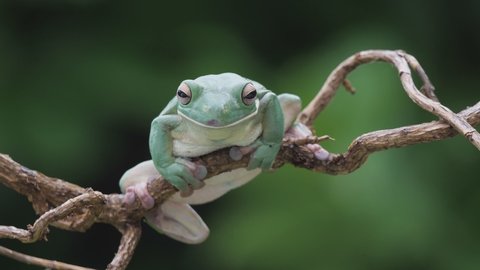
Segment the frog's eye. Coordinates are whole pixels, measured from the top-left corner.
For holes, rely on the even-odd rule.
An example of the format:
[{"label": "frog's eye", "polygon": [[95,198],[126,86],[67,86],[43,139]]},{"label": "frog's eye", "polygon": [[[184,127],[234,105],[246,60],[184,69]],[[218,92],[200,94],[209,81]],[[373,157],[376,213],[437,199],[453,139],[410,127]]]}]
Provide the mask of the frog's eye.
[{"label": "frog's eye", "polygon": [[183,83],[182,83],[177,91],[177,97],[180,103],[184,105],[187,105],[191,100],[191,91],[187,84]]},{"label": "frog's eye", "polygon": [[242,92],[242,99],[244,103],[244,104],[249,105],[253,104],[255,101],[257,94],[257,92],[253,84],[249,83],[247,84],[246,84]]}]

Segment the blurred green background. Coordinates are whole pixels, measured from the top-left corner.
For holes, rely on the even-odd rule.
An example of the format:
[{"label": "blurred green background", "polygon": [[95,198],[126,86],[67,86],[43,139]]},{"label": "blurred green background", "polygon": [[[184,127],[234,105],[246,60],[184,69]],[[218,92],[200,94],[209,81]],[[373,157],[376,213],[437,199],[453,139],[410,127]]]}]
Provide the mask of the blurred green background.
[{"label": "blurred green background", "polygon": [[[7,0],[0,3],[0,150],[30,168],[108,193],[118,191],[118,179],[126,169],[149,157],[147,141],[150,122],[173,96],[180,80],[211,73],[235,72],[258,81],[277,93],[288,92],[301,96],[305,104],[312,98],[331,70],[346,57],[363,49],[404,49],[418,58],[437,87],[437,94],[444,104],[457,111],[480,100],[478,69],[480,58],[480,1],[325,1],[171,1],[165,4],[159,1],[55,0]],[[271,174],[264,174],[251,183],[210,204],[196,208],[212,230],[209,239],[199,246],[189,246],[170,240],[147,227],[129,269],[457,269],[480,269],[480,201],[479,152],[462,137],[439,142],[386,151],[374,155],[357,171],[347,176],[329,176],[287,166]],[[337,140],[323,144],[330,151],[343,152],[354,138],[366,132],[429,121],[436,119],[417,107],[404,94],[394,70],[388,64],[378,63],[360,67],[349,78],[358,91],[354,97],[342,90],[315,123],[318,133],[331,135]],[[96,225],[87,233],[71,233],[52,228],[47,242],[26,245],[3,239],[0,244],[29,254],[102,269],[113,258],[120,235],[110,226]],[[0,185],[0,224],[24,227],[36,219],[27,199]],[[0,269],[38,269],[5,258],[0,256]]]}]

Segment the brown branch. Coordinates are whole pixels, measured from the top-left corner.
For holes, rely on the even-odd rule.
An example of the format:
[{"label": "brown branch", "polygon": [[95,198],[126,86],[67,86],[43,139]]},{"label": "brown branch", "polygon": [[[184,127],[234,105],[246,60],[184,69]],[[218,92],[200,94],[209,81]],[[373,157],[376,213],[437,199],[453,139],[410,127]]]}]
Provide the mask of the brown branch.
[{"label": "brown branch", "polygon": [[411,68],[415,71],[416,71],[420,78],[423,83],[422,87],[420,89],[421,92],[427,97],[432,100],[439,102],[439,101],[434,92],[435,89],[433,85],[430,81],[426,73],[416,58],[411,55],[405,53],[401,51],[399,51],[408,63]]},{"label": "brown branch", "polygon": [[[360,167],[366,160],[370,154],[389,149],[403,147],[416,144],[436,141],[446,139],[458,135],[457,131],[443,121],[434,121],[432,122],[386,130],[375,131],[360,136],[351,143],[348,150],[344,153],[335,155],[327,162],[316,160],[308,157],[309,151],[302,147],[290,148],[292,147],[283,148],[282,157],[296,166],[305,168],[334,175],[351,173]],[[480,102],[471,107],[462,111],[458,115],[473,125],[480,125]]]},{"label": "brown branch", "polygon": [[[306,148],[305,144],[317,142],[328,137],[310,137],[297,140],[286,139],[274,165],[275,169],[287,163],[316,171],[332,174],[340,174],[349,173],[360,167],[371,153],[383,150],[444,139],[454,136],[459,132],[469,139],[478,148],[480,144],[477,131],[471,127],[480,123],[480,103],[457,114],[452,112],[437,101],[433,91],[433,87],[424,71],[415,58],[400,51],[363,51],[343,61],[330,75],[318,94],[299,116],[299,121],[311,126],[317,115],[328,105],[340,85],[344,85],[349,91],[354,89],[346,79],[347,75],[359,65],[373,61],[385,61],[393,64],[398,70],[403,87],[411,99],[418,105],[441,118],[441,120],[394,129],[377,131],[362,135],[353,141],[346,153],[334,154],[326,161],[317,160]],[[37,214],[41,215],[33,225],[24,230],[9,226],[0,226],[0,238],[8,238],[17,239],[23,242],[31,242],[44,239],[50,225],[67,230],[85,231],[95,223],[107,223],[117,228],[122,234],[119,250],[107,269],[125,269],[132,257],[141,235],[140,223],[145,211],[138,200],[131,206],[123,206],[123,194],[104,194],[80,187],[62,180],[46,176],[40,173],[26,168],[4,155],[0,154],[0,183],[28,198]],[[230,160],[227,148],[200,157],[195,160],[206,165],[209,177],[247,165],[249,160],[248,155],[237,161]],[[161,178],[149,183],[147,188],[158,205],[175,192],[174,188]],[[420,92],[413,83],[410,67],[418,73],[423,85]],[[60,270],[61,266],[48,266]]]},{"label": "brown branch", "polygon": [[120,270],[126,269],[130,261],[134,254],[134,252],[139,242],[141,235],[141,225],[137,223],[136,225],[126,224],[124,229],[119,230],[122,232],[122,236],[118,251],[115,256],[111,263],[107,266],[107,270],[111,270],[115,269]]},{"label": "brown branch", "polygon": [[[317,95],[298,117],[298,120],[308,126],[311,126],[318,113],[326,107],[335,94],[338,88],[346,79],[347,75],[359,65],[374,61],[383,61],[393,64],[399,74],[401,82],[405,91],[412,101],[425,110],[443,119],[463,135],[476,147],[480,150],[480,134],[465,120],[437,101],[436,97],[433,92],[434,88],[423,69],[416,59],[402,51],[369,50],[357,53],[343,61],[329,76],[326,82]],[[415,86],[410,69],[411,65],[419,75],[423,83],[422,89],[427,95],[422,94]]]},{"label": "brown branch", "polygon": [[334,139],[327,135],[324,135],[319,137],[315,136],[310,136],[303,138],[296,139],[288,138],[284,138],[283,140],[283,144],[288,145],[295,145],[299,146],[300,145],[313,144],[317,144],[323,141],[328,140],[334,140]]},{"label": "brown branch", "polygon": [[49,260],[36,257],[28,255],[18,252],[11,250],[0,245],[0,255],[11,258],[20,262],[30,265],[34,265],[39,266],[50,269],[76,270],[94,270],[91,268],[87,268],[69,264],[53,260]]},{"label": "brown branch", "polygon": [[35,242],[46,237],[46,233],[48,232],[48,226],[51,224],[55,224],[55,222],[66,217],[75,211],[79,211],[79,209],[88,209],[91,207],[99,207],[103,202],[103,194],[89,190],[86,191],[88,192],[68,200],[61,205],[42,214],[35,222],[33,226],[29,226],[27,231],[19,229],[13,230],[13,234],[6,233],[14,228],[10,227],[0,226],[0,238],[11,238],[16,239],[24,243],[30,243]]}]

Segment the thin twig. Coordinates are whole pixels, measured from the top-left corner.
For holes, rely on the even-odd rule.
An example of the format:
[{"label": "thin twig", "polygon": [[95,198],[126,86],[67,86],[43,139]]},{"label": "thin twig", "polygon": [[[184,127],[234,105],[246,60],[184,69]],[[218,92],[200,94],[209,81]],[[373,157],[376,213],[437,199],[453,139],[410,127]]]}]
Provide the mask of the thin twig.
[{"label": "thin twig", "polygon": [[126,269],[130,261],[134,254],[136,247],[138,244],[141,237],[141,225],[138,223],[133,225],[131,224],[127,224],[124,229],[121,230],[122,236],[118,251],[112,261],[107,267],[107,270],[121,270]]},{"label": "thin twig", "polygon": [[75,265],[65,263],[53,260],[49,260],[28,255],[15,251],[9,249],[2,246],[0,246],[0,255],[16,260],[22,263],[30,265],[34,265],[50,269],[74,270],[95,270],[92,268],[87,268]]},{"label": "thin twig", "polygon": [[416,58],[411,55],[407,54],[403,51],[399,51],[400,54],[401,52],[408,63],[408,64],[419,76],[423,83],[423,84],[420,89],[421,92],[427,97],[432,100],[439,102],[439,100],[436,96],[434,92],[435,88],[428,77],[426,73]]},{"label": "thin twig", "polygon": [[342,83],[346,90],[352,94],[355,94],[356,92],[356,90],[352,85],[349,80],[345,79],[344,79]]},{"label": "thin twig", "polygon": [[16,239],[21,241],[21,239],[28,239],[31,235],[30,231],[14,227],[15,226],[4,226],[0,225],[0,238],[5,238]]},{"label": "thin twig", "polygon": [[324,136],[310,136],[303,138],[294,138],[296,139],[289,138],[285,138],[282,143],[285,145],[300,145],[313,144],[317,144],[323,141],[330,140],[334,140],[333,138],[327,135],[322,135]]}]

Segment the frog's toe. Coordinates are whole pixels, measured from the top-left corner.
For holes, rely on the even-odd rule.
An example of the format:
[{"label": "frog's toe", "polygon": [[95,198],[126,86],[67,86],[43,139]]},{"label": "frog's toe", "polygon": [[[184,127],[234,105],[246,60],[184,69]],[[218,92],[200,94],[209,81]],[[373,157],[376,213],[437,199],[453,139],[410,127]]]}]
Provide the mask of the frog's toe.
[{"label": "frog's toe", "polygon": [[273,160],[269,159],[264,159],[261,163],[260,167],[264,170],[267,170],[271,168],[273,164]]},{"label": "frog's toe", "polygon": [[233,160],[237,161],[241,159],[242,159],[243,155],[240,150],[240,147],[235,147],[237,146],[230,148],[229,153],[230,158]]},{"label": "frog's toe", "polygon": [[183,197],[188,197],[192,195],[193,193],[193,189],[190,187],[186,188],[188,189],[182,190],[180,192],[180,196]]},{"label": "frog's toe", "polygon": [[229,155],[233,160],[237,161],[243,158],[243,156],[244,156],[253,152],[256,148],[256,146],[252,145],[248,146],[243,146],[241,147],[235,146],[231,148],[230,147]]},{"label": "frog's toe", "polygon": [[169,182],[176,188],[180,191],[180,195],[183,197],[187,197],[191,195],[193,192],[193,191],[192,187],[189,186],[187,182],[180,177],[175,175],[171,175],[173,176],[168,177],[168,182]]},{"label": "frog's toe", "polygon": [[[181,164],[182,164],[190,171],[194,178],[200,180],[205,178],[207,174],[207,170],[205,166],[191,161],[186,159],[180,158],[176,161]],[[184,172],[186,173],[182,173],[181,177],[185,179],[190,183],[189,179],[190,175],[188,172]]]},{"label": "frog's toe", "polygon": [[330,158],[330,153],[324,149],[320,149],[320,150],[314,152],[315,157],[320,160],[325,161],[329,160]]},{"label": "frog's toe", "polygon": [[205,166],[197,164],[195,169],[193,170],[193,174],[196,179],[204,179],[207,175],[207,168]]},{"label": "frog's toe", "polygon": [[129,187],[125,190],[123,202],[124,203],[128,205],[132,205],[134,202],[136,198],[135,192],[133,187]]},{"label": "frog's toe", "polygon": [[306,144],[307,148],[312,152],[317,159],[322,161],[326,161],[330,160],[331,156],[331,154],[326,150],[319,145],[317,144]]},{"label": "frog's toe", "polygon": [[154,207],[155,201],[152,196],[148,193],[147,186],[148,182],[143,182],[128,187],[125,192],[124,201],[125,204],[130,205],[134,203],[136,197],[137,199],[138,197],[144,209],[150,209]]},{"label": "frog's toe", "polygon": [[188,171],[185,171],[181,176],[188,185],[189,185],[194,189],[199,189],[203,187],[205,185],[204,182],[198,179],[192,174]]},{"label": "frog's toe", "polygon": [[261,163],[261,159],[259,158],[257,158],[253,156],[253,158],[252,156],[247,167],[247,170],[252,170],[256,168],[260,167]]}]

